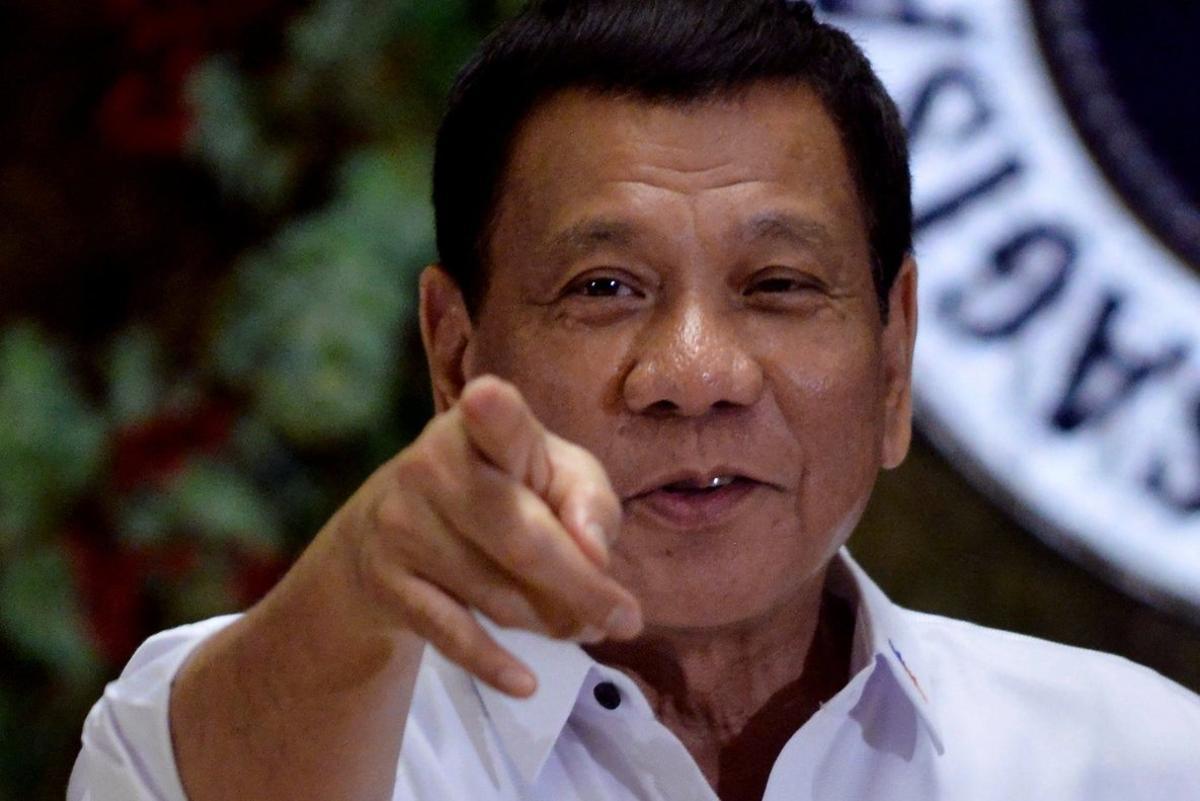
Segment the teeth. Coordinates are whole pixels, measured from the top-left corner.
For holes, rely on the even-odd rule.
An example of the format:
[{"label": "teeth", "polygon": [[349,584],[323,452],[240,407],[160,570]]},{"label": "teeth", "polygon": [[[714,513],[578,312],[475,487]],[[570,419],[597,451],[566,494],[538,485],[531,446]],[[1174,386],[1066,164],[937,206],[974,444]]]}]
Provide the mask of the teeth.
[{"label": "teeth", "polygon": [[667,489],[674,491],[683,491],[710,490],[720,488],[729,485],[734,481],[736,477],[731,475],[720,475],[707,479],[695,481],[688,481],[678,482],[668,485]]}]

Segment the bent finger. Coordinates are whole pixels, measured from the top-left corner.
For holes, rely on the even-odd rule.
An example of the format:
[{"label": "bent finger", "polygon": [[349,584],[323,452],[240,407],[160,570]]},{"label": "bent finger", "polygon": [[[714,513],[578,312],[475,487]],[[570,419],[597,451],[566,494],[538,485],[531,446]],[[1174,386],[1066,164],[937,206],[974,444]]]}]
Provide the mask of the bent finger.
[{"label": "bent finger", "polygon": [[458,534],[436,510],[424,503],[412,503],[408,511],[422,535],[408,537],[392,546],[404,552],[404,561],[412,572],[441,588],[449,595],[476,609],[500,626],[528,630],[560,638],[580,636],[586,626],[573,618],[558,604],[548,603],[531,588],[518,582],[476,545]]},{"label": "bent finger", "polygon": [[469,611],[462,604],[428,581],[413,575],[405,575],[398,581],[394,591],[410,629],[436,648],[448,659],[501,692],[517,697],[528,697],[535,692],[538,681],[530,669],[495,641]]},{"label": "bent finger", "polygon": [[558,605],[578,621],[623,638],[635,636],[641,629],[640,607],[632,594],[604,572],[586,555],[543,499],[494,468],[482,466],[471,474],[468,494],[476,502],[469,504],[442,504],[438,507],[465,538],[470,540],[518,582],[531,587]]}]

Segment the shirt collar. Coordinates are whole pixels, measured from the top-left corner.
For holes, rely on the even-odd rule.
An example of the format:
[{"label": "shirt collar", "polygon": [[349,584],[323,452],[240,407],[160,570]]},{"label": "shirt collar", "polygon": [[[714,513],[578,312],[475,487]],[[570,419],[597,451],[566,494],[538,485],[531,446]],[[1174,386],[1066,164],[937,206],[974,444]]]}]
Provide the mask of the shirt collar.
[{"label": "shirt collar", "polygon": [[885,664],[892,674],[900,690],[911,705],[939,755],[945,750],[936,705],[936,689],[931,679],[932,673],[918,636],[908,619],[912,613],[894,604],[843,548],[831,564],[826,586],[830,592],[850,602],[857,611],[850,674],[855,675],[878,662]]},{"label": "shirt collar", "polygon": [[[474,684],[504,749],[526,782],[533,783],[551,752],[573,710],[583,686],[593,671],[616,674],[595,661],[574,642],[554,640],[530,632],[502,628],[481,617],[481,622],[499,644],[520,658],[537,675],[538,691],[529,699],[515,699],[474,678]],[[900,690],[916,712],[938,753],[943,753],[943,744],[933,702],[933,689],[918,640],[900,607],[895,606],[843,548],[831,563],[827,589],[850,603],[857,610],[850,672],[855,675],[882,662],[891,671]],[[625,675],[610,676],[624,688],[633,688]]]},{"label": "shirt collar", "polygon": [[500,645],[515,655],[529,667],[537,678],[537,690],[532,697],[525,699],[514,698],[495,689],[474,677],[473,681],[504,748],[527,783],[533,782],[560,735],[573,709],[580,690],[590,671],[598,664],[575,643],[551,639],[526,631],[502,628],[481,616],[480,621]]}]

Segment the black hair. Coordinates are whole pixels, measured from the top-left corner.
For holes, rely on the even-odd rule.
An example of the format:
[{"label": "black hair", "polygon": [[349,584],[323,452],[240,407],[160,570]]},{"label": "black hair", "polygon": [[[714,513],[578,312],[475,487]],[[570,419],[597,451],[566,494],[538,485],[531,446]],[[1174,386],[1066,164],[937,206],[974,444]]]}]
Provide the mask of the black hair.
[{"label": "black hair", "polygon": [[809,3],[796,0],[533,0],[525,10],[495,31],[458,75],[436,140],[433,197],[440,263],[459,285],[473,314],[486,290],[489,231],[513,140],[521,123],[538,103],[563,89],[581,88],[663,102],[687,103],[733,93],[757,83],[775,81],[801,83],[816,93],[838,128],[858,192],[869,239],[872,272],[881,312],[886,320],[888,291],[912,245],[911,185],[904,128],[894,104],[858,46],[842,31],[817,20]]}]

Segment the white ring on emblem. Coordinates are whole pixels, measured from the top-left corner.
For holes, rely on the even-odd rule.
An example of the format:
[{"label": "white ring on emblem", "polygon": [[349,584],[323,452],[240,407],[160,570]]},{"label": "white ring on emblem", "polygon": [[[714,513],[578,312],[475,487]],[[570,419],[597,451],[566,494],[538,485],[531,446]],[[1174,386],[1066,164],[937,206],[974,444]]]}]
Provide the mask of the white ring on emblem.
[{"label": "white ring on emblem", "polygon": [[[914,373],[918,422],[938,447],[1012,514],[1057,550],[1092,568],[1132,595],[1200,621],[1200,286],[1191,271],[1132,215],[1092,159],[1068,115],[1047,71],[1025,0],[825,0],[823,17],[848,30],[863,47],[911,123],[917,98],[937,91],[914,130],[912,149],[916,216],[927,223],[917,239],[922,315]],[[1096,113],[1121,113],[1099,95]],[[1137,379],[1139,359],[1154,369]],[[1128,140],[1117,144],[1136,153],[1139,143]],[[1066,14],[1071,0],[1052,0]]]}]

